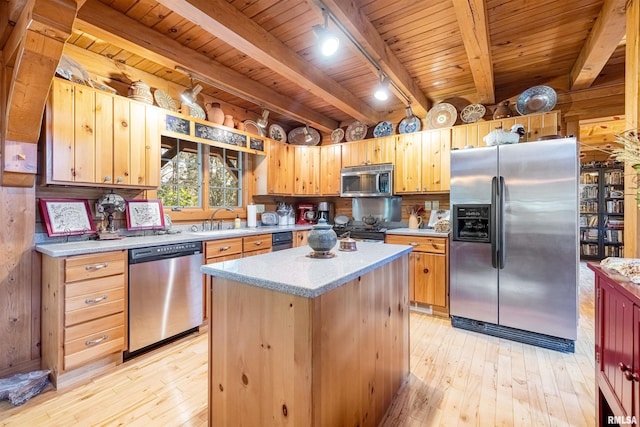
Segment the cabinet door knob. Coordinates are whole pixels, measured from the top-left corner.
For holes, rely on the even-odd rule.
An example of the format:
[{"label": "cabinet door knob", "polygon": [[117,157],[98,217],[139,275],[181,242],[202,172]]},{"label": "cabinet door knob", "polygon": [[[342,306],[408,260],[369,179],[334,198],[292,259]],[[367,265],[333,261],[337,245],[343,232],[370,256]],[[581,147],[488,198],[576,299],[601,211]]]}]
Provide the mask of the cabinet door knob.
[{"label": "cabinet door knob", "polygon": [[423,272],[426,274],[429,273],[429,269],[428,268],[424,268]]}]

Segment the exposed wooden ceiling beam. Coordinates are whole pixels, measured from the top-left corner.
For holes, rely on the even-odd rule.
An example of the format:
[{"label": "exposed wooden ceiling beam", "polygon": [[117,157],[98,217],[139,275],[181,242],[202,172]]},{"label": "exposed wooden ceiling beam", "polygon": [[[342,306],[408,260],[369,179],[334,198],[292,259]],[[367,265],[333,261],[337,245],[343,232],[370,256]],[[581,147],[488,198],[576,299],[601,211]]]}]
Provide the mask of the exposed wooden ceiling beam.
[{"label": "exposed wooden ceiling beam", "polygon": [[71,33],[78,6],[74,0],[29,0],[25,6],[3,49],[1,63],[4,68],[3,73],[7,79],[6,106],[3,119],[5,124],[4,133],[1,137],[3,158],[2,167],[2,186],[31,187],[35,180],[37,159],[36,148],[40,133],[42,117],[51,82],[63,51],[64,45]]},{"label": "exposed wooden ceiling beam", "polygon": [[492,60],[490,47],[489,32],[485,0],[453,0],[453,4],[469,63],[480,102],[487,104],[495,104],[495,99],[494,80]]},{"label": "exposed wooden ceiling beam", "polygon": [[353,1],[329,0],[316,0],[319,4],[324,5],[358,43],[381,67],[384,72],[410,99],[413,112],[423,117],[431,107],[431,102],[418,86],[404,66],[388,46],[373,25]]},{"label": "exposed wooden ceiling beam", "polygon": [[116,11],[97,0],[88,0],[78,13],[75,28],[83,31],[135,54],[146,58],[168,68],[174,69],[178,65],[206,78],[208,82],[225,91],[265,107],[280,114],[311,125],[325,132],[330,132],[339,126],[338,122],[301,105],[294,100],[252,80],[241,74],[207,57]]},{"label": "exposed wooden ceiling beam", "polygon": [[359,99],[345,88],[315,67],[310,67],[308,62],[256,23],[246,16],[226,0],[156,0],[181,16],[198,25],[206,31],[288,79],[300,86],[305,90],[329,102],[337,108],[355,118],[366,123],[377,123],[383,118],[381,114]]},{"label": "exposed wooden ceiling beam", "polygon": [[605,0],[599,15],[589,35],[586,40],[580,53],[570,72],[570,82],[571,90],[578,90],[590,87],[602,70],[610,57],[625,36],[626,21],[625,6],[626,0]]}]

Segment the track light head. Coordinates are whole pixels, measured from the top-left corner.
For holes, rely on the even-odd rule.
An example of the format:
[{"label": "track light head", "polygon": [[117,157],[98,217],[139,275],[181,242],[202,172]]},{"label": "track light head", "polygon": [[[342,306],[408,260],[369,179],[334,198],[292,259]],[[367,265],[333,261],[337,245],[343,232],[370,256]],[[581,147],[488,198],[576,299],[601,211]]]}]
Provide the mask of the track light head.
[{"label": "track light head", "polygon": [[318,44],[321,52],[324,56],[332,56],[336,52],[339,47],[340,43],[338,37],[332,32],[328,28],[328,13],[323,9],[324,22],[324,26],[316,25],[312,27],[315,35],[318,40]]},{"label": "track light head", "polygon": [[375,98],[381,101],[386,101],[389,97],[389,79],[386,77],[384,77],[381,82],[377,85],[374,94]]}]

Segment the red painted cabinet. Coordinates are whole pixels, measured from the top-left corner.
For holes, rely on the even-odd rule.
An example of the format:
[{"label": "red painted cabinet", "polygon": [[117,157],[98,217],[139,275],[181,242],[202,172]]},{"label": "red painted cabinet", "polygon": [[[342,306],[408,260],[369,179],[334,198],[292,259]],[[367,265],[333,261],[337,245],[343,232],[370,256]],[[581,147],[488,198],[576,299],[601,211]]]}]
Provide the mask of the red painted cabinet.
[{"label": "red painted cabinet", "polygon": [[595,352],[596,364],[597,408],[599,425],[610,425],[610,415],[625,420],[640,416],[640,286],[630,282],[625,278],[601,267],[596,263],[590,263],[589,267],[595,271],[596,313],[595,320]]}]

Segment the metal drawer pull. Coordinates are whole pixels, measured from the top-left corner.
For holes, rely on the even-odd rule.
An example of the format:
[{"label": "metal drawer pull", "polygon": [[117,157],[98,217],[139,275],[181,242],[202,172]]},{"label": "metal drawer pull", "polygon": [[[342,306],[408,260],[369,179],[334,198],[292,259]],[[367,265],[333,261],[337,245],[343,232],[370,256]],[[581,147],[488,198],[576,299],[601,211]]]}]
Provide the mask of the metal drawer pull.
[{"label": "metal drawer pull", "polygon": [[258,245],[258,246],[263,244],[263,241],[258,241],[253,243],[256,245]]},{"label": "metal drawer pull", "polygon": [[410,242],[410,245],[416,247],[414,246],[418,246],[421,244],[417,242]]},{"label": "metal drawer pull", "polygon": [[107,299],[108,297],[108,295],[103,295],[103,296],[92,299],[85,299],[85,303],[88,304],[94,304],[102,301]]},{"label": "metal drawer pull", "polygon": [[219,248],[219,251],[225,251],[230,249],[232,247],[228,246],[223,246]]},{"label": "metal drawer pull", "polygon": [[89,271],[96,270],[97,270],[108,267],[108,263],[103,263],[99,264],[89,265],[85,266],[85,270]]},{"label": "metal drawer pull", "polygon": [[85,345],[89,347],[89,346],[93,346],[99,344],[99,343],[108,339],[108,335],[103,335],[102,337],[94,339],[95,340],[89,340],[85,341]]}]

